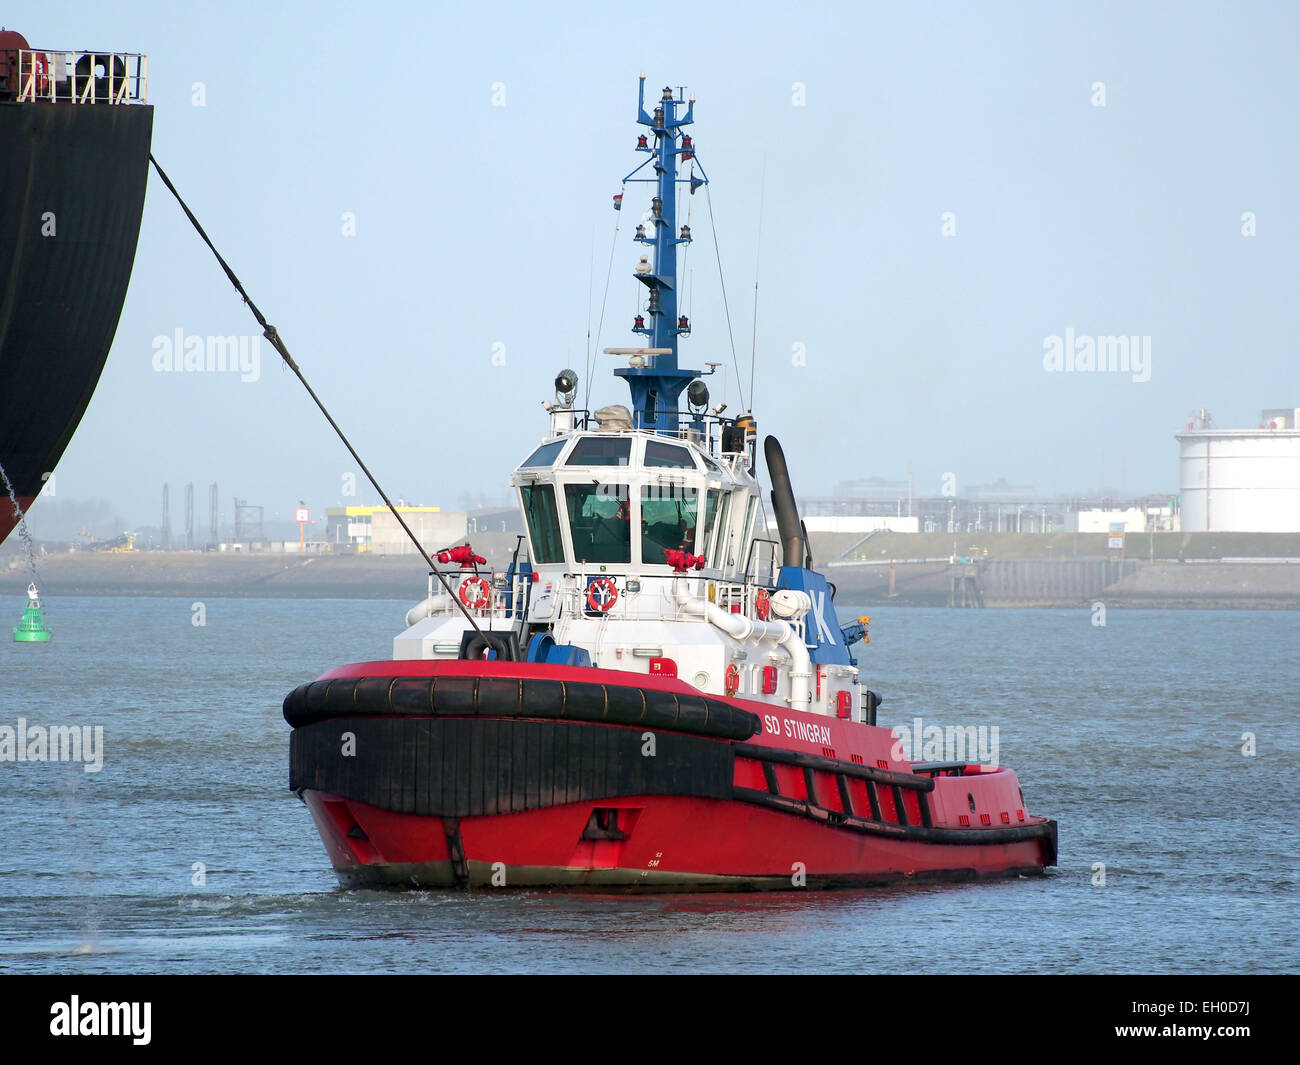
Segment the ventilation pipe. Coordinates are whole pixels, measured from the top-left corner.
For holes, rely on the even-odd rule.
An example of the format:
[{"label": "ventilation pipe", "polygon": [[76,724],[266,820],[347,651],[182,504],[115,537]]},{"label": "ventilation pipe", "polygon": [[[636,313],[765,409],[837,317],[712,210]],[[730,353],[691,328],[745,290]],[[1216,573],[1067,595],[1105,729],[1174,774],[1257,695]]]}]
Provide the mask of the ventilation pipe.
[{"label": "ventilation pipe", "polygon": [[765,457],[772,485],[770,494],[782,544],[783,554],[783,565],[796,567],[807,564],[809,560],[802,522],[799,517],[784,455],[779,441],[769,434],[764,441]]},{"label": "ventilation pipe", "polygon": [[688,582],[677,581],[675,591],[676,600],[684,612],[703,616],[711,624],[741,643],[771,641],[783,648],[791,657],[791,678],[790,703],[793,710],[810,711],[812,666],[808,649],[794,625],[781,621],[759,621],[723,610],[707,600],[692,593]]}]

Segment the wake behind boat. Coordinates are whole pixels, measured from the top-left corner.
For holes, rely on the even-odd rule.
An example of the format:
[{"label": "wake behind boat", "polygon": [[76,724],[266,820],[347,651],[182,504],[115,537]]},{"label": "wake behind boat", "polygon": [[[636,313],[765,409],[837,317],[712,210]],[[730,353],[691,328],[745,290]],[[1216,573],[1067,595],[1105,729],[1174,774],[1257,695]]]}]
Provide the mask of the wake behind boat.
[{"label": "wake behind boat", "polygon": [[645,346],[606,350],[628,362],[614,371],[630,386],[630,406],[577,409],[577,374],[558,374],[546,435],[510,476],[528,529],[505,573],[490,572],[469,545],[439,554],[444,570],[394,641],[394,660],[341,666],[287,695],[283,715],[292,727],[290,786],[307,803],[342,884],[428,887],[533,886],[706,890],[860,886],[911,880],[955,880],[1039,872],[1056,861],[1056,823],[1029,813],[1012,770],[966,763],[911,763],[900,757],[892,732],[876,724],[877,695],[864,686],[852,648],[866,636],[865,619],[840,625],[831,584],[814,568],[781,447],[770,435],[762,444],[779,538],[762,534],[756,422],[751,412],[729,420],[710,401],[704,373],[678,366],[678,344],[691,330],[677,303],[678,252],[692,237],[677,221],[677,193],[708,182],[688,132],[695,104],[666,89],[648,112],[642,75],[637,150],[648,158],[624,180],[654,185],[649,214],[632,239],[645,249],[633,275],[646,291],[633,327]]}]

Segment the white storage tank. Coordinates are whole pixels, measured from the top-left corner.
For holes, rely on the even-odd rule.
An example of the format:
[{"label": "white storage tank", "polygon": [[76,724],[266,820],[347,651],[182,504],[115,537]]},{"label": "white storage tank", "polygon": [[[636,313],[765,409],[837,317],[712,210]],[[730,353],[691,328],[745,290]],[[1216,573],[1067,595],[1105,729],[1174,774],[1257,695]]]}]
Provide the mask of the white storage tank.
[{"label": "white storage tank", "polygon": [[1246,532],[1300,532],[1300,412],[1298,408],[1264,410],[1259,429],[1215,429],[1207,412],[1201,411],[1176,437],[1180,445],[1181,528],[1185,532],[1235,531]]}]

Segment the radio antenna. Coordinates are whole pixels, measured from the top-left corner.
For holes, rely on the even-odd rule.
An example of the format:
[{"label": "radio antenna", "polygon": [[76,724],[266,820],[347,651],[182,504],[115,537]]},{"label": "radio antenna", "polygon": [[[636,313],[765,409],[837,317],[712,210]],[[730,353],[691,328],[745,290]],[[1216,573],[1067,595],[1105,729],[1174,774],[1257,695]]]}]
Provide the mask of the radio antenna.
[{"label": "radio antenna", "polygon": [[765,181],[766,159],[764,155],[760,188],[760,206],[757,230],[752,335],[751,358],[751,374],[749,404],[748,409],[752,412],[754,408],[754,396],[756,353],[760,255],[761,251],[761,239],[765,197]]}]

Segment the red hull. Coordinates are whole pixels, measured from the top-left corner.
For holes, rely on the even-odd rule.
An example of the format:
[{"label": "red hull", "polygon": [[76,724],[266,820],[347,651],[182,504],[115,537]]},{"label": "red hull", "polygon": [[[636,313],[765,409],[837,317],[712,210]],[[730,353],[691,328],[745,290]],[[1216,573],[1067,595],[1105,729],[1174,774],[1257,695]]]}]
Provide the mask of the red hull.
[{"label": "red hull", "polygon": [[[1026,812],[1014,773],[971,766],[918,769],[893,757],[894,738],[889,730],[735,699],[711,701],[759,715],[750,739],[725,738],[684,720],[682,730],[646,729],[629,721],[579,720],[578,688],[600,688],[608,708],[631,687],[656,697],[669,693],[684,704],[699,694],[683,683],[609,671],[505,663],[384,662],[342,667],[311,686],[317,714],[307,723],[286,699],[286,714],[296,726],[291,783],[307,803],[341,882],[348,886],[600,888],[662,890],[718,890],[866,886],[910,881],[965,880],[1039,872],[1055,862],[1055,824]],[[571,698],[546,722],[524,686],[533,682],[563,687]],[[407,695],[362,714],[365,693],[392,689],[406,684]],[[352,736],[357,754],[336,758],[341,738]],[[428,683],[414,710],[407,708],[413,683]],[[657,753],[643,758],[646,738],[654,734]]]},{"label": "red hull", "polygon": [[[0,543],[3,543],[11,531],[17,526],[18,518],[13,511],[13,501],[4,496],[2,483],[0,485]],[[21,496],[17,499],[23,515],[28,513],[35,497],[25,497]]]},{"label": "red hull", "polygon": [[[958,881],[1043,872],[1048,856],[1040,839],[1009,844],[957,845],[879,839],[805,822],[794,816],[732,802],[653,796],[563,806],[512,814],[458,820],[466,868],[458,879],[443,818],[396,813],[307,790],[304,795],[340,881],[348,887],[546,887],[665,890],[777,890],[876,886],[908,881]],[[627,841],[581,841],[595,804],[636,814]],[[347,835],[358,824],[366,838]]]}]

